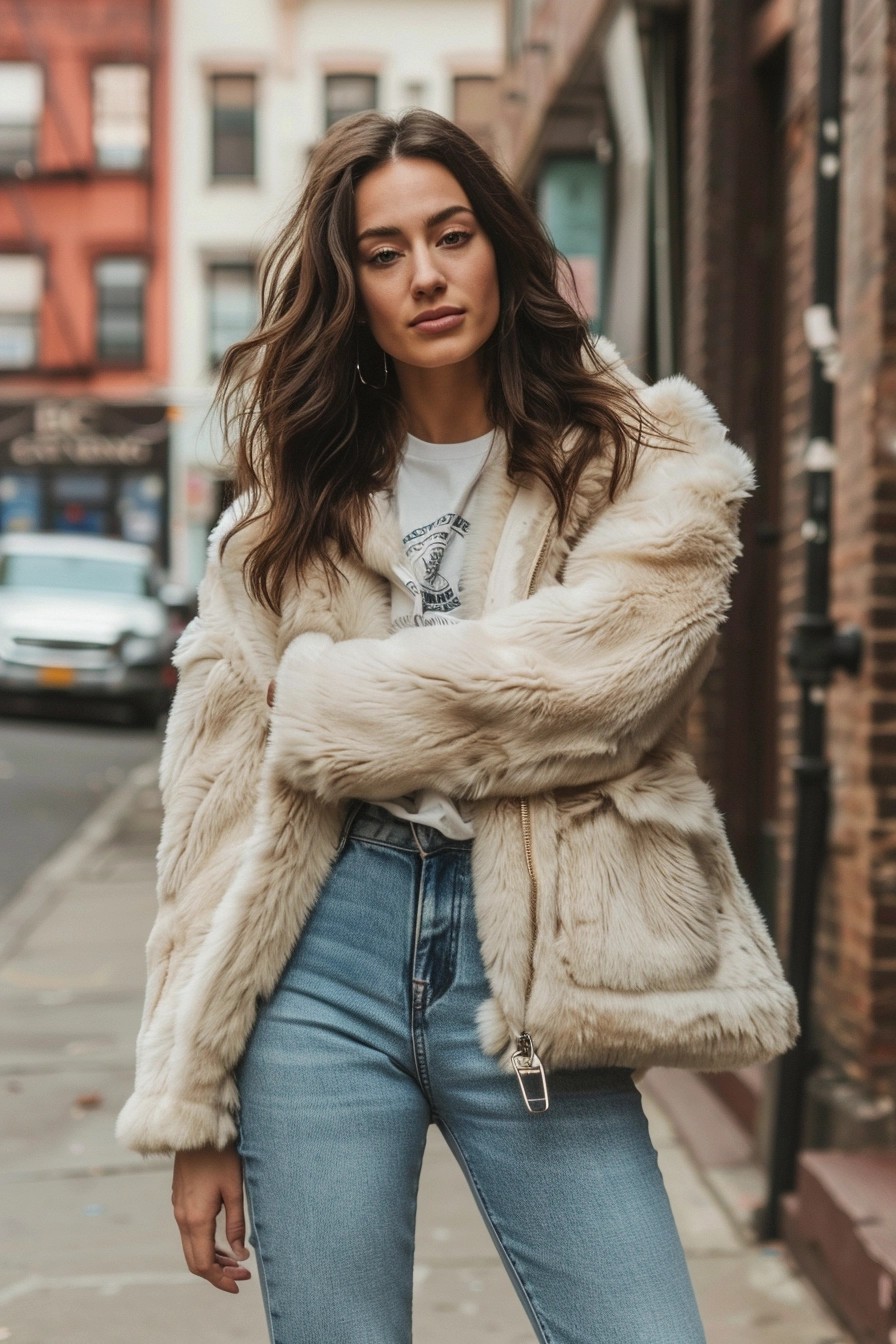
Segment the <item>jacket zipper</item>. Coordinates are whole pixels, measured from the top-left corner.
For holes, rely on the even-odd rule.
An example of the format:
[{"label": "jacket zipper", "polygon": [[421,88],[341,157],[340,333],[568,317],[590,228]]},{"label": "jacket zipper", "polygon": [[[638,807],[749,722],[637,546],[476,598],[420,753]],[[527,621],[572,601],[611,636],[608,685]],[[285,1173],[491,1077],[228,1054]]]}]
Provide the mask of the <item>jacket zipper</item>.
[{"label": "jacket zipper", "polygon": [[[523,1022],[521,1031],[516,1036],[517,1048],[511,1058],[527,1110],[533,1114],[546,1112],[549,1106],[549,1096],[545,1071],[537,1052],[531,1035],[526,1028],[526,1017],[534,979],[535,946],[538,928],[538,886],[533,849],[530,806],[528,798],[520,797],[519,802],[521,826],[525,858],[529,881],[529,921],[530,927],[527,966],[527,976],[523,1006]],[[548,549],[551,528],[545,534],[530,573],[525,594],[527,599],[531,596]]]}]

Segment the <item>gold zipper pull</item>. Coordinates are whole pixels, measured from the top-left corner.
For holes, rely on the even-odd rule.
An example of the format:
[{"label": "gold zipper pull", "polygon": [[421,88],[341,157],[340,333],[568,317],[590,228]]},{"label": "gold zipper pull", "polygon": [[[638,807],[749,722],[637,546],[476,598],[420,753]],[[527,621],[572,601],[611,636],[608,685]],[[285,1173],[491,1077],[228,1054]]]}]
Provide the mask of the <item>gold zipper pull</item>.
[{"label": "gold zipper pull", "polygon": [[517,1036],[518,1049],[510,1058],[515,1070],[526,1107],[531,1114],[545,1113],[549,1107],[549,1097],[545,1070],[534,1048],[531,1036],[527,1033],[522,1033]]}]

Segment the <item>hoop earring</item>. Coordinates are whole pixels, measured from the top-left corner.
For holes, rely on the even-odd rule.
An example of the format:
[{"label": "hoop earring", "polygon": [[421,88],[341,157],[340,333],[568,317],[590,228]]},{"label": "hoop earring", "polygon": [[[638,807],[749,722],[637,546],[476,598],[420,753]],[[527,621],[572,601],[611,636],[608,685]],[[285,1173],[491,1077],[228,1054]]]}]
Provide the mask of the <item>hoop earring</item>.
[{"label": "hoop earring", "polygon": [[388,382],[388,376],[389,374],[386,351],[381,350],[383,361],[383,381],[380,383],[369,382],[364,376],[361,370],[360,361],[360,352],[356,341],[356,367],[357,375],[363,385],[373,390],[383,390]]}]

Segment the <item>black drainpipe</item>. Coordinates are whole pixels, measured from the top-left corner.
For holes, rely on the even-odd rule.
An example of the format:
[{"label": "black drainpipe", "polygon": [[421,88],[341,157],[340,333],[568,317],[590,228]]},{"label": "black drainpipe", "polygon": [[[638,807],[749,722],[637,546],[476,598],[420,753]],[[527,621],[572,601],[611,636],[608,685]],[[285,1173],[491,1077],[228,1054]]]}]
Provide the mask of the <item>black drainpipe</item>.
[{"label": "black drainpipe", "polygon": [[826,855],[830,784],[825,745],[827,687],[836,668],[855,675],[861,663],[861,634],[855,629],[836,631],[829,610],[832,477],[836,456],[834,445],[835,384],[839,354],[836,321],[839,192],[841,160],[842,0],[820,0],[820,51],[816,180],[814,304],[805,315],[806,337],[813,352],[809,444],[806,455],[807,511],[801,532],[806,543],[805,612],[796,620],[787,660],[800,689],[799,753],[793,762],[797,804],[787,972],[799,1001],[801,1036],[794,1048],[779,1061],[767,1204],[757,1213],[756,1226],[763,1240],[778,1236],[781,1194],[793,1190],[803,1122],[805,1081],[815,1061],[810,1029],[817,900]]}]

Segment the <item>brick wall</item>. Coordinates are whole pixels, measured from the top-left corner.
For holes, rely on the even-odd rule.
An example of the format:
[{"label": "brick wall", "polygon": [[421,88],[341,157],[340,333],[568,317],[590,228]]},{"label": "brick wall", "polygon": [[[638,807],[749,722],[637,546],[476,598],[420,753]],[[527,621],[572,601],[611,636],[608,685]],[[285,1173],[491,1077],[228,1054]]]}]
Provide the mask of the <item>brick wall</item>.
[{"label": "brick wall", "polygon": [[[871,1017],[868,1039],[869,1064],[875,1081],[896,1097],[896,9],[880,0],[874,6],[867,2],[854,5],[857,58],[875,69],[883,156],[882,237],[871,260],[863,258],[865,270],[876,274],[881,293],[881,352],[869,453],[871,468],[869,596],[869,647],[866,674],[870,697],[868,709],[869,771],[865,791],[871,823],[868,838],[870,873],[868,911],[871,921]],[[874,293],[874,283],[869,273],[867,287]]]},{"label": "brick wall", "polygon": [[[887,0],[845,0],[845,103],[841,216],[840,325],[845,363],[837,400],[838,469],[835,476],[831,589],[834,620],[862,627],[867,641],[864,667],[858,681],[838,674],[829,695],[829,752],[832,768],[831,854],[820,903],[815,1006],[816,1039],[824,1062],[869,1087],[896,1096],[896,6]],[[744,307],[736,280],[745,255],[740,229],[750,201],[751,127],[743,113],[753,75],[746,53],[746,8],[727,0],[692,0],[689,78],[686,276],[683,345],[685,371],[712,395],[737,438],[752,450],[754,430],[742,365],[751,355],[736,340]],[[777,696],[774,728],[777,779],[775,932],[785,947],[792,871],[795,794],[791,763],[797,749],[799,695],[785,660],[795,620],[803,608],[805,546],[799,530],[806,513],[806,451],[811,363],[804,336],[803,313],[812,298],[819,0],[798,0],[789,44],[784,139],[783,281],[777,571]],[[724,661],[737,646],[737,611],[749,607],[754,572],[748,551],[736,584],[732,625],[694,721],[704,765],[723,799],[737,787],[726,748],[733,715],[750,715],[749,704],[733,703]]]},{"label": "brick wall", "polygon": [[777,932],[785,950],[790,908],[796,794],[791,764],[798,750],[799,694],[787,664],[787,653],[796,618],[804,609],[805,545],[800,532],[807,506],[804,455],[808,440],[811,363],[802,318],[813,297],[817,62],[819,34],[817,0],[799,0],[793,32],[789,39],[788,80],[785,102],[786,203],[784,213],[785,257],[780,485],[778,610],[779,614],[777,708],[778,811],[776,824],[778,879],[776,896]]},{"label": "brick wall", "polygon": [[737,176],[732,170],[737,151],[737,95],[740,78],[738,47],[742,29],[738,5],[710,0],[693,0],[690,11],[690,37],[688,61],[687,155],[685,243],[686,297],[683,318],[683,361],[690,375],[716,400],[724,417],[730,415],[731,349],[736,281],[729,251],[736,210]]},{"label": "brick wall", "polygon": [[[845,98],[841,227],[840,325],[845,369],[838,388],[837,420],[839,465],[835,480],[832,573],[832,610],[837,622],[862,625],[870,642],[874,640],[875,497],[878,484],[875,443],[877,385],[880,365],[884,254],[884,184],[887,18],[883,0],[853,0],[845,10],[844,94]],[[835,776],[831,861],[819,936],[816,1014],[824,1057],[859,1081],[872,1081],[874,1066],[869,1050],[873,1009],[873,966],[874,912],[872,838],[877,826],[872,735],[876,696],[871,659],[867,658],[859,682],[838,678],[830,696],[830,753]]]},{"label": "brick wall", "polygon": [[[682,368],[713,400],[727,424],[731,422],[731,344],[733,339],[736,284],[729,253],[736,215],[737,179],[731,168],[736,148],[737,127],[734,112],[739,71],[736,53],[741,27],[736,5],[721,6],[716,0],[693,0],[690,11],[687,71],[686,148],[684,251],[685,299],[682,316]],[[723,640],[714,666],[692,714],[690,729],[702,772],[720,783],[724,776],[724,666],[728,642]]]}]

